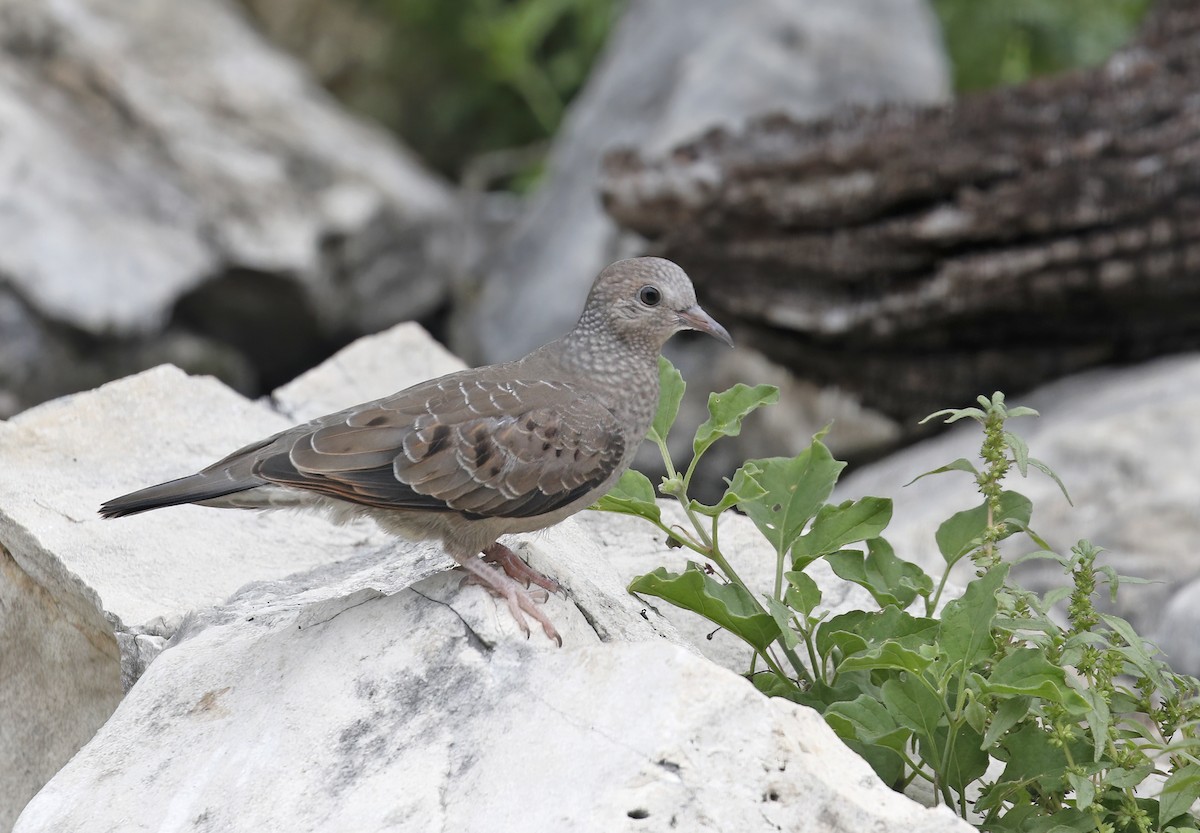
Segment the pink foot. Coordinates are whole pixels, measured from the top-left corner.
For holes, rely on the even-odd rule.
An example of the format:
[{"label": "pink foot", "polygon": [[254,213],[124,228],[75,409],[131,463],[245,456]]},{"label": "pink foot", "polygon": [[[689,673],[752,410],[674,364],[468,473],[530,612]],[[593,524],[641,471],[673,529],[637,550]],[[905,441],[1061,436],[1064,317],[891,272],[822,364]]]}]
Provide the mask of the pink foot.
[{"label": "pink foot", "polygon": [[562,639],[546,615],[539,607],[530,591],[508,575],[485,564],[483,560],[472,555],[464,558],[455,557],[460,566],[468,573],[469,579],[483,586],[497,596],[505,599],[511,614],[526,638],[530,637],[530,630],[524,615],[530,616],[542,626],[547,637],[554,640],[558,646],[562,647]]},{"label": "pink foot", "polygon": [[555,580],[532,568],[512,550],[506,546],[497,542],[484,549],[482,554],[485,561],[499,565],[508,576],[520,582],[524,582],[527,587],[531,583],[543,588],[550,593],[557,593],[561,591],[561,585]]}]

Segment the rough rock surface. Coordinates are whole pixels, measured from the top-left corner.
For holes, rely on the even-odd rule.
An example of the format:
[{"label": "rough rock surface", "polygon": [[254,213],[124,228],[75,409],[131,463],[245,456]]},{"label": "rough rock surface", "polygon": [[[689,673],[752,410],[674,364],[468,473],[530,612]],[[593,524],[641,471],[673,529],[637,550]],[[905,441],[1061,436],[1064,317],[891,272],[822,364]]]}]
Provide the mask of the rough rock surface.
[{"label": "rough rock surface", "polygon": [[[479,588],[455,593],[443,574],[391,596],[344,597],[335,606],[299,605],[281,588],[251,590],[193,625],[156,662],[99,734],[29,805],[14,829],[19,833],[87,831],[118,822],[124,829],[307,831],[686,830],[693,831],[946,831],[971,829],[945,809],[926,809],[887,789],[811,710],[761,696],[744,680],[656,637],[644,621],[634,644],[601,644],[580,617],[564,630],[565,647],[497,636],[495,608]],[[459,607],[453,600],[468,596],[486,605]]]},{"label": "rough rock surface", "polygon": [[[572,106],[549,155],[547,180],[484,276],[482,297],[457,335],[456,352],[486,361],[515,358],[569,329],[578,310],[574,303],[604,264],[633,250],[603,212],[597,196],[602,156],[618,146],[658,154],[713,125],[737,125],[750,116],[781,110],[808,119],[850,103],[867,104],[890,100],[934,102],[948,95],[948,73],[936,20],[924,0],[877,0],[848,4],[835,0],[750,0],[733,4],[718,0],[633,0],[626,9],[586,87]],[[529,321],[528,309],[539,309],[537,321]]]},{"label": "rough rock surface", "polygon": [[428,312],[441,301],[445,289],[429,268],[430,230],[451,214],[450,193],[385,135],[347,116],[290,60],[267,46],[224,0],[173,3],[166,0],[11,0],[0,7],[0,185],[6,196],[0,236],[0,414],[169,359],[248,385],[295,376],[335,340]]},{"label": "rough rock surface", "polygon": [[[1184,354],[1131,368],[1090,371],[1052,384],[1009,402],[1037,408],[1042,417],[1015,419],[1010,427],[1027,441],[1032,455],[1044,461],[1061,476],[1075,505],[1071,507],[1053,482],[1031,468],[1028,481],[1014,474],[1008,485],[1034,501],[1033,528],[1061,553],[1083,537],[1105,548],[1104,559],[1122,574],[1158,580],[1157,584],[1121,587],[1118,613],[1131,620],[1140,633],[1159,642],[1179,672],[1200,674],[1200,658],[1195,649],[1194,586],[1185,597],[1180,590],[1200,577],[1200,561],[1193,555],[1200,530],[1200,480],[1194,474],[1200,454],[1200,354]],[[968,475],[956,472],[923,479],[905,488],[915,476],[962,457],[975,460],[982,435],[972,422],[847,475],[835,495],[843,499],[872,494],[895,499],[895,515],[885,534],[900,556],[939,572],[942,561],[933,539],[938,525],[952,514],[981,502]],[[1016,575],[1026,586],[1040,590],[1062,585],[1067,579],[1054,562],[1038,561],[1023,565]],[[1036,549],[1031,543],[1008,549],[1013,555]],[[1103,591],[1098,601],[1103,607],[1109,598]]]},{"label": "rough rock surface", "polygon": [[0,665],[0,737],[24,762],[0,764],[0,831],[6,828],[21,805],[101,724],[187,611],[219,602],[251,579],[272,578],[389,545],[372,527],[335,528],[319,517],[226,512],[184,506],[116,522],[100,520],[95,511],[101,500],[137,487],[189,473],[236,447],[292,424],[264,405],[251,403],[210,378],[189,378],[175,368],[161,367],[92,391],[46,403],[0,425],[0,459],[5,460],[0,486],[0,607]]}]

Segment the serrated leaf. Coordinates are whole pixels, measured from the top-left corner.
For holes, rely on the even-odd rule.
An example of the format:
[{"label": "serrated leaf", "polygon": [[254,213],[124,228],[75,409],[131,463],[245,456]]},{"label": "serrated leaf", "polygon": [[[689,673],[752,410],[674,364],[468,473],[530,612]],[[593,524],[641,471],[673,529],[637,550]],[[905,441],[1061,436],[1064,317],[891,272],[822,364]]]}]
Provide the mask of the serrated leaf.
[{"label": "serrated leaf", "polygon": [[1189,764],[1173,772],[1164,783],[1159,800],[1159,824],[1164,825],[1182,815],[1188,813],[1192,805],[1200,796],[1200,766]]},{"label": "serrated leaf", "polygon": [[892,515],[892,500],[885,498],[865,497],[855,501],[846,501],[838,505],[825,505],[820,508],[809,532],[801,536],[792,547],[794,569],[800,569],[806,564],[823,555],[836,552],[846,545],[877,537],[889,523]]},{"label": "serrated leaf", "polygon": [[759,472],[751,477],[763,490],[763,496],[738,505],[751,519],[781,557],[789,550],[830,494],[845,463],[834,460],[827,447],[815,438],[809,448],[792,458],[779,457],[751,460]]},{"label": "serrated leaf", "polygon": [[828,555],[826,559],[834,573],[845,580],[858,584],[868,590],[881,608],[891,604],[903,609],[908,607],[918,595],[927,595],[932,589],[932,579],[917,565],[898,558],[889,543],[881,538],[873,538],[867,541],[868,551],[866,555],[854,550],[845,550]]},{"label": "serrated leaf", "polygon": [[822,592],[816,582],[805,573],[798,571],[787,571],[783,575],[789,586],[786,591],[785,598],[788,605],[806,616],[810,615],[813,610],[821,602]]},{"label": "serrated leaf", "polygon": [[656,502],[654,489],[649,479],[636,470],[630,469],[625,471],[615,486],[594,504],[591,509],[638,516],[648,519],[656,523],[661,523],[661,512]]},{"label": "serrated leaf", "polygon": [[675,421],[686,386],[679,371],[664,357],[660,355],[658,360],[660,389],[658,406],[647,439],[665,442],[670,428]]},{"label": "serrated leaf", "polygon": [[994,647],[991,631],[992,622],[997,610],[997,592],[1002,585],[1009,568],[1005,563],[989,570],[983,577],[973,580],[967,587],[962,597],[947,603],[942,612],[939,628],[939,641],[950,665],[962,664],[964,668],[969,668],[978,661],[990,655]]},{"label": "serrated leaf", "polygon": [[909,486],[925,477],[952,471],[960,471],[968,473],[978,477],[979,473],[976,467],[967,458],[959,458],[951,463],[923,473],[914,478],[904,485]]},{"label": "serrated leaf", "polygon": [[1088,708],[1088,703],[1067,683],[1064,669],[1048,661],[1040,649],[1032,648],[1019,648],[995,663],[990,674],[985,680],[985,691],[997,695],[1014,695],[1038,697],[1061,706],[1074,713],[1080,713]]},{"label": "serrated leaf", "polygon": [[[980,539],[987,527],[988,511],[986,501],[977,506],[957,513],[940,525],[935,536],[939,550],[948,564],[953,564],[978,546]],[[1000,511],[994,522],[1013,520],[1027,525],[1032,513],[1032,502],[1018,493],[1006,490],[1000,494]]]},{"label": "serrated leaf", "polygon": [[629,587],[630,592],[643,593],[664,599],[678,606],[696,613],[739,637],[758,650],[763,650],[780,635],[779,628],[772,616],[760,610],[747,590],[736,584],[721,584],[690,561],[688,567],[682,574],[674,574],[661,567],[650,573],[634,578]]},{"label": "serrated leaf", "polygon": [[777,403],[779,396],[779,389],[770,385],[757,385],[752,387],[739,383],[724,392],[710,394],[708,402],[709,418],[697,430],[693,443],[694,456],[699,457],[720,437],[739,435],[744,418],[761,406]]}]

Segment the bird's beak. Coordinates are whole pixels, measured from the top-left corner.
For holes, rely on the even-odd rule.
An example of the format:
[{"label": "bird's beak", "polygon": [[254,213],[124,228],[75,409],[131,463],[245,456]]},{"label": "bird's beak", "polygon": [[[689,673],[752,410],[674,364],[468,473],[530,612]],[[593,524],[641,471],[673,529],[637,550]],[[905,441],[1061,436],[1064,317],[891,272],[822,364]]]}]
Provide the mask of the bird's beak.
[{"label": "bird's beak", "polygon": [[685,328],[709,334],[733,348],[733,341],[727,330],[707,313],[698,304],[687,309],[676,313],[680,323]]}]

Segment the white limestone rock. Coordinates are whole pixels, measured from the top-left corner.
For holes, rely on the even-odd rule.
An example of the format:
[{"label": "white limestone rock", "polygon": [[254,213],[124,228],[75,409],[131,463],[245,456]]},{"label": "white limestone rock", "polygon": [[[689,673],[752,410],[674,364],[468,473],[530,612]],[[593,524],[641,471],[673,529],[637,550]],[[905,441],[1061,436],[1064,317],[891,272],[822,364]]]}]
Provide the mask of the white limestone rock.
[{"label": "white limestone rock", "polygon": [[395,393],[417,383],[463,369],[464,363],[444,348],[417,323],[403,323],[377,334],[362,337],[321,364],[274,391],[271,396],[274,407],[297,423]]},{"label": "white limestone rock", "polygon": [[[326,607],[296,601],[305,591],[282,584],[248,592],[191,627],[154,663],[108,723],[29,805],[16,825],[16,833],[91,831],[116,826],[126,830],[368,831],[696,831],[969,831],[947,809],[928,810],[891,791],[809,709],[762,697],[744,680],[656,637],[648,622],[626,637],[642,641],[601,644],[580,617],[564,617],[566,602],[550,612],[565,624],[563,649],[537,637],[528,641],[497,636],[494,606],[478,587],[455,591],[452,578],[442,574],[391,596],[363,594]],[[487,603],[462,606],[465,597]]]},{"label": "white limestone rock", "polygon": [[[249,363],[259,370],[332,333],[367,332],[429,312],[444,300],[446,288],[433,263],[431,230],[446,228],[456,211],[450,189],[382,131],[348,115],[292,60],[267,44],[226,0],[8,0],[0,4],[0,183],[6,207],[0,218],[0,308],[0,317],[17,318],[22,325],[16,336],[0,327],[0,396],[16,400],[0,414],[112,377],[108,375],[188,355],[171,342],[185,332],[210,338],[193,366],[214,369],[233,342],[239,349],[230,380]],[[231,319],[270,331],[249,345],[235,341],[221,327]],[[24,350],[21,339],[43,341],[37,351]],[[79,338],[88,338],[93,349],[79,350]]]}]

